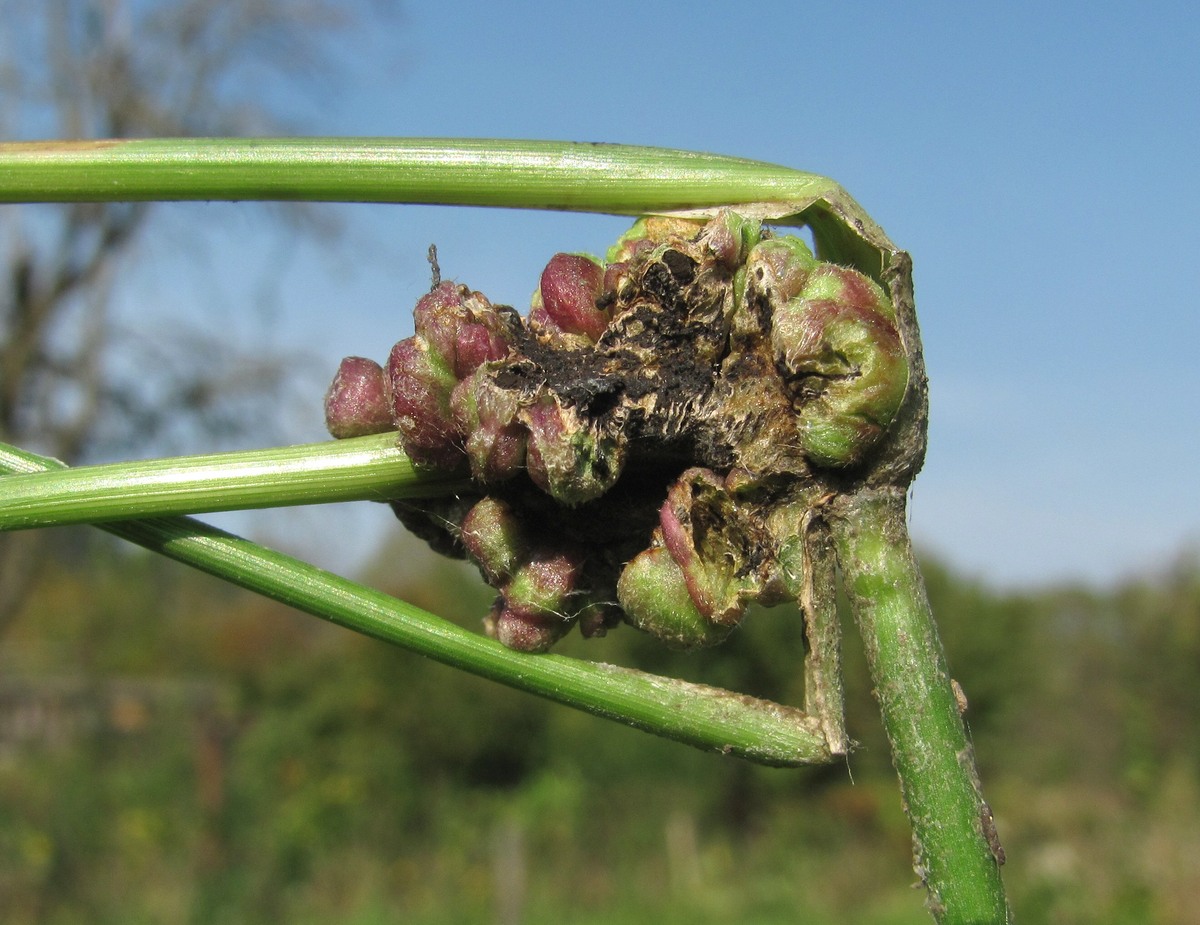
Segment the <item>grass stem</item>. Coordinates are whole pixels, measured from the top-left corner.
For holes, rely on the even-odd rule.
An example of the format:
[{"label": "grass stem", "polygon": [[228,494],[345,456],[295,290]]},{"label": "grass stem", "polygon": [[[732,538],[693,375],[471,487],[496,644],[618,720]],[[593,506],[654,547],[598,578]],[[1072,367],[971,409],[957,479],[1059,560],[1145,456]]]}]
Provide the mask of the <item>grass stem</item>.
[{"label": "grass stem", "polygon": [[395,432],[364,437],[270,449],[125,462],[33,472],[6,478],[0,500],[0,530],[99,522],[168,515],[361,500],[385,500],[446,495],[466,482],[419,471],[399,448]]},{"label": "grass stem", "polygon": [[[799,710],[718,689],[627,669],[552,655],[532,655],[516,652],[407,603],[185,516],[115,522],[101,525],[108,532],[240,586],[339,625],[397,645],[440,662],[635,728],[711,751],[724,752],[774,767],[827,762],[829,753],[817,723]],[[32,473],[64,468],[62,464],[0,443],[0,473]],[[0,476],[3,486],[20,475]]]}]

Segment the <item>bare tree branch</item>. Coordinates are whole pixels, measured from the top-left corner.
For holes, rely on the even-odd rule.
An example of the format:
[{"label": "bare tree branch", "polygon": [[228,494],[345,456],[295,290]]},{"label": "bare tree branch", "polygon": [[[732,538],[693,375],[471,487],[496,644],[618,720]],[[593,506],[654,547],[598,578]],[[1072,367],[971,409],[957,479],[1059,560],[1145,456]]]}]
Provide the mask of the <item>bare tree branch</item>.
[{"label": "bare tree branch", "polygon": [[[122,272],[149,227],[160,221],[160,209],[151,204],[79,204],[57,207],[5,207],[0,218],[0,440],[29,444],[60,458],[76,461],[185,427],[215,437],[270,430],[278,399],[297,366],[294,358],[250,356],[200,330],[175,331],[166,339],[118,329],[111,310],[129,275]],[[0,0],[0,130],[7,138],[58,138],[265,134],[288,127],[284,101],[326,92],[336,71],[336,40],[351,37],[366,17],[394,16],[396,4],[377,0],[105,0]],[[25,596],[36,543],[0,541],[0,633]],[[304,233],[328,234],[333,227],[310,206],[276,211]],[[113,346],[119,341],[124,364],[112,362]]]}]

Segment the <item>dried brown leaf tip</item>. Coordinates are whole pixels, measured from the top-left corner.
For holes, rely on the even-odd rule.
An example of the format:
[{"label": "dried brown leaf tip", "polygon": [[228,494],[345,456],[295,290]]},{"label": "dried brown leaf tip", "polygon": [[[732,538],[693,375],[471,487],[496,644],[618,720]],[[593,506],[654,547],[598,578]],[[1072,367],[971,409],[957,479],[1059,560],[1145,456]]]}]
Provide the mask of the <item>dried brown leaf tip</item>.
[{"label": "dried brown leaf tip", "polygon": [[560,253],[548,263],[526,319],[459,284],[443,282],[417,304],[415,334],[393,347],[386,370],[359,357],[345,360],[325,403],[330,432],[339,437],[398,428],[403,448],[420,467],[471,474],[477,490],[452,500],[394,504],[400,519],[444,552],[471,557],[500,595],[485,624],[490,634],[515,649],[543,651],[578,622],[585,635],[599,635],[623,620],[679,646],[708,645],[726,637],[752,602],[771,604],[795,595],[794,562],[780,566],[781,550],[811,506],[864,472],[906,395],[908,367],[889,298],[875,282],[855,270],[818,261],[799,238],[774,236],[730,211],[703,223],[662,217],[642,219],[600,259]]}]

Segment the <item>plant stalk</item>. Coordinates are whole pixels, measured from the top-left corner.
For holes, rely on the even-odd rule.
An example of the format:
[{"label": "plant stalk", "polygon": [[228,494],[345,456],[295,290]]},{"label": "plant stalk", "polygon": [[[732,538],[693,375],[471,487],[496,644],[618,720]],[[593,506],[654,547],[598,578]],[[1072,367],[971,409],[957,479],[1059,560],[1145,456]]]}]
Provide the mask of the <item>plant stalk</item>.
[{"label": "plant stalk", "polygon": [[[727,753],[773,767],[828,762],[829,752],[818,723],[798,710],[713,688],[617,667],[551,655],[530,655],[517,652],[402,601],[184,516],[110,523],[100,527],[110,533],[235,584],[331,622],[402,647],[448,665],[572,707],[702,749]],[[0,444],[0,473],[28,473],[64,468],[59,462]],[[0,477],[0,485],[6,485],[12,476]]]},{"label": "plant stalk", "polygon": [[0,145],[0,200],[9,202],[220,199],[237,200],[314,200],[427,203],[602,211],[623,214],[811,198],[837,187],[827,178],[760,162],[659,148],[538,141],[359,138],[276,138],[254,139],[189,138],[175,139],[19,142]]},{"label": "plant stalk", "polygon": [[168,138],[160,139],[12,142],[0,144],[0,203],[103,201],[253,200],[418,203],[595,212],[626,215],[673,212],[711,215],[723,207],[760,220],[810,225],[822,258],[852,265],[878,278],[891,247],[883,231],[841,186],[829,178],[773,164],[725,156],[653,147],[532,140],[401,138]]},{"label": "plant stalk", "polygon": [[360,500],[394,500],[445,495],[467,485],[466,481],[418,470],[399,448],[395,432],[288,447],[126,462],[51,470],[7,477],[0,498],[0,531],[170,515]]},{"label": "plant stalk", "polygon": [[906,525],[904,489],[862,489],[831,504],[830,518],[843,579],[861,632],[914,839],[914,867],[928,889],[928,905],[936,920],[947,925],[999,925],[1010,920],[999,868],[1003,856],[987,804],[983,800],[973,752],[965,730]]}]

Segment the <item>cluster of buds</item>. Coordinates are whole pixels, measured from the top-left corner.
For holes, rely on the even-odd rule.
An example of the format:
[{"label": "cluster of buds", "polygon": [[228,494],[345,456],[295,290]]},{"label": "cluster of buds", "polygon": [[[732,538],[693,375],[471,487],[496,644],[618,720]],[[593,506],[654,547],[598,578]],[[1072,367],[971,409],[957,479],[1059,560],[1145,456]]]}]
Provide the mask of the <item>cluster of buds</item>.
[{"label": "cluster of buds", "polygon": [[472,429],[465,407],[471,403],[470,385],[465,384],[482,365],[509,356],[520,331],[520,319],[511,308],[493,306],[484,295],[448,281],[438,285],[419,300],[414,311],[415,335],[394,345],[386,369],[364,357],[345,358],[325,398],[326,426],[337,439],[401,429],[405,451],[416,464],[432,469],[452,471],[463,467],[463,444]]},{"label": "cluster of buds", "polygon": [[394,505],[402,521],[443,551],[471,557],[500,596],[485,624],[490,634],[515,649],[543,651],[577,622],[586,635],[598,635],[622,619],[679,646],[711,644],[725,638],[753,602],[771,604],[795,595],[790,538],[805,511],[868,462],[905,398],[909,371],[892,304],[877,283],[855,270],[818,261],[799,238],[773,236],[755,223],[727,211],[704,223],[672,218],[643,218],[600,259],[559,253],[546,265],[526,319],[459,284],[441,283],[416,304],[414,336],[394,345],[386,369],[363,357],[344,360],[326,399],[327,424],[336,438],[397,429],[402,447],[419,467],[470,475],[474,491],[449,500]]}]

